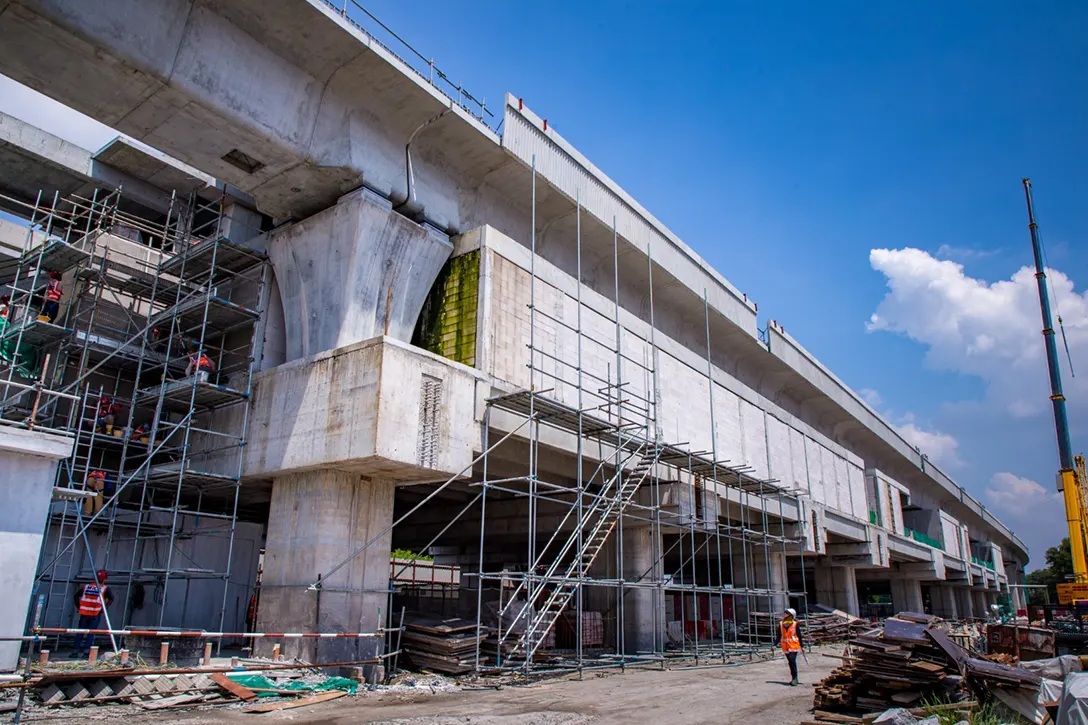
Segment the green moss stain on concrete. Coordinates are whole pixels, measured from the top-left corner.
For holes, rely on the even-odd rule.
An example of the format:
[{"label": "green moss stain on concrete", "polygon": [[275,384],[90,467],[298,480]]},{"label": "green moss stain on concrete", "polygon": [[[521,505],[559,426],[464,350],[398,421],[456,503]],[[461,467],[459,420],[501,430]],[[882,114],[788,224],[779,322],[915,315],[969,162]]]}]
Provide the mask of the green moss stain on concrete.
[{"label": "green moss stain on concrete", "polygon": [[424,304],[413,338],[413,344],[439,355],[466,365],[475,366],[480,262],[480,251],[476,250],[448,260],[435,283]]}]

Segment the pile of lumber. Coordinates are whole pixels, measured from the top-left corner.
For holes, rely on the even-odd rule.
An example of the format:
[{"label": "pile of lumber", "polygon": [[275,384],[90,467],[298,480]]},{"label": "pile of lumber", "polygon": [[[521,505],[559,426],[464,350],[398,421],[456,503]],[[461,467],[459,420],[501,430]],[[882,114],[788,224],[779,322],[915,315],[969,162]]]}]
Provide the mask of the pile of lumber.
[{"label": "pile of lumber", "polygon": [[[818,611],[811,611],[800,617],[800,627],[806,646],[814,646],[847,640],[870,630],[874,627],[868,620],[860,619],[840,610],[830,610],[826,612]],[[749,614],[748,631],[751,635],[760,642],[775,638],[783,615],[754,611]]]},{"label": "pile of lumber", "polygon": [[443,618],[417,614],[406,617],[404,624],[405,630],[402,635],[402,649],[415,667],[450,674],[462,674],[470,671],[475,667],[477,644],[487,635],[478,632],[476,622],[459,618]]},{"label": "pile of lumber", "polygon": [[966,699],[966,690],[1037,685],[1040,679],[1028,671],[976,658],[951,640],[934,617],[907,612],[886,620],[882,628],[851,639],[839,667],[816,686],[814,708],[823,711],[880,712],[888,709],[917,707],[928,701]]},{"label": "pile of lumber", "polygon": [[835,610],[826,613],[811,611],[802,620],[802,629],[806,640],[806,644],[817,645],[847,640],[872,629],[872,625],[868,620],[860,619],[840,610]]}]

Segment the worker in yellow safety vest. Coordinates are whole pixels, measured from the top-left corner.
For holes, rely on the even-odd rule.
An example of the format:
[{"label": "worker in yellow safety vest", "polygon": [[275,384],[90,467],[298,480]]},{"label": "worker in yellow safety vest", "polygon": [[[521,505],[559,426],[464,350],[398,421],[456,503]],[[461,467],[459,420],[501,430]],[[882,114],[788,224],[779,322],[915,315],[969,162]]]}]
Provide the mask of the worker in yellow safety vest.
[{"label": "worker in yellow safety vest", "polygon": [[[104,570],[99,570],[96,574],[96,582],[86,584],[76,590],[76,601],[79,615],[77,628],[82,629],[88,629],[93,630],[98,628],[104,609],[113,603],[113,596],[108,586],[105,585],[108,573]],[[94,642],[94,634],[86,634],[80,633],[75,636],[75,648],[70,656],[74,659],[81,659],[87,655]]]},{"label": "worker in yellow safety vest", "polygon": [[780,646],[787,660],[791,676],[790,686],[795,686],[799,684],[798,675],[797,656],[803,649],[803,642],[796,616],[796,610],[787,607],[782,621],[779,626],[779,630],[776,644]]}]

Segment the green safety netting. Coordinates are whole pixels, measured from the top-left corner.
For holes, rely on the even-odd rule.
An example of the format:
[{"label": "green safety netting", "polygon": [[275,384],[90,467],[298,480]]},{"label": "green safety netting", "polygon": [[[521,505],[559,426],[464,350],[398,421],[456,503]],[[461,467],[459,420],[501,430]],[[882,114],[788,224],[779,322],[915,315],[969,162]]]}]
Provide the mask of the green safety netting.
[{"label": "green safety netting", "polygon": [[[17,336],[0,342],[0,359],[15,365],[18,372],[24,377],[33,378],[37,367],[37,353],[34,348],[26,344],[19,345],[16,351]],[[0,337],[2,337],[7,329],[8,323],[6,319],[0,317]]]},{"label": "green safety netting", "polygon": [[[262,675],[241,675],[229,674],[230,679],[245,687],[256,690],[305,691],[318,691],[343,690],[354,696],[359,683],[354,680],[336,676],[330,677],[319,683],[306,683],[297,681],[281,684],[277,684]],[[276,692],[257,692],[257,696],[264,697],[276,696]]]}]

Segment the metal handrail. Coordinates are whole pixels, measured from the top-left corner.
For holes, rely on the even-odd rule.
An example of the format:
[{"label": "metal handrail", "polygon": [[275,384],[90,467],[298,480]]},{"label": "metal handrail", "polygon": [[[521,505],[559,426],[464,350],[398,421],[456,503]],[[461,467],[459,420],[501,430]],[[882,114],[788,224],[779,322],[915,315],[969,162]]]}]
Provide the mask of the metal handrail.
[{"label": "metal handrail", "polygon": [[[486,106],[486,98],[479,99],[467,91],[460,82],[454,83],[449,76],[436,66],[433,58],[426,57],[369,11],[356,0],[324,0],[325,4],[334,10],[357,29],[366,35],[370,41],[380,46],[399,60],[443,95],[479,120],[487,124],[487,117],[494,118],[494,114]],[[427,74],[421,71],[369,31],[349,14],[349,9],[352,5],[377,25],[427,67]],[[436,82],[441,80],[452,91],[456,91],[456,98]]]}]

